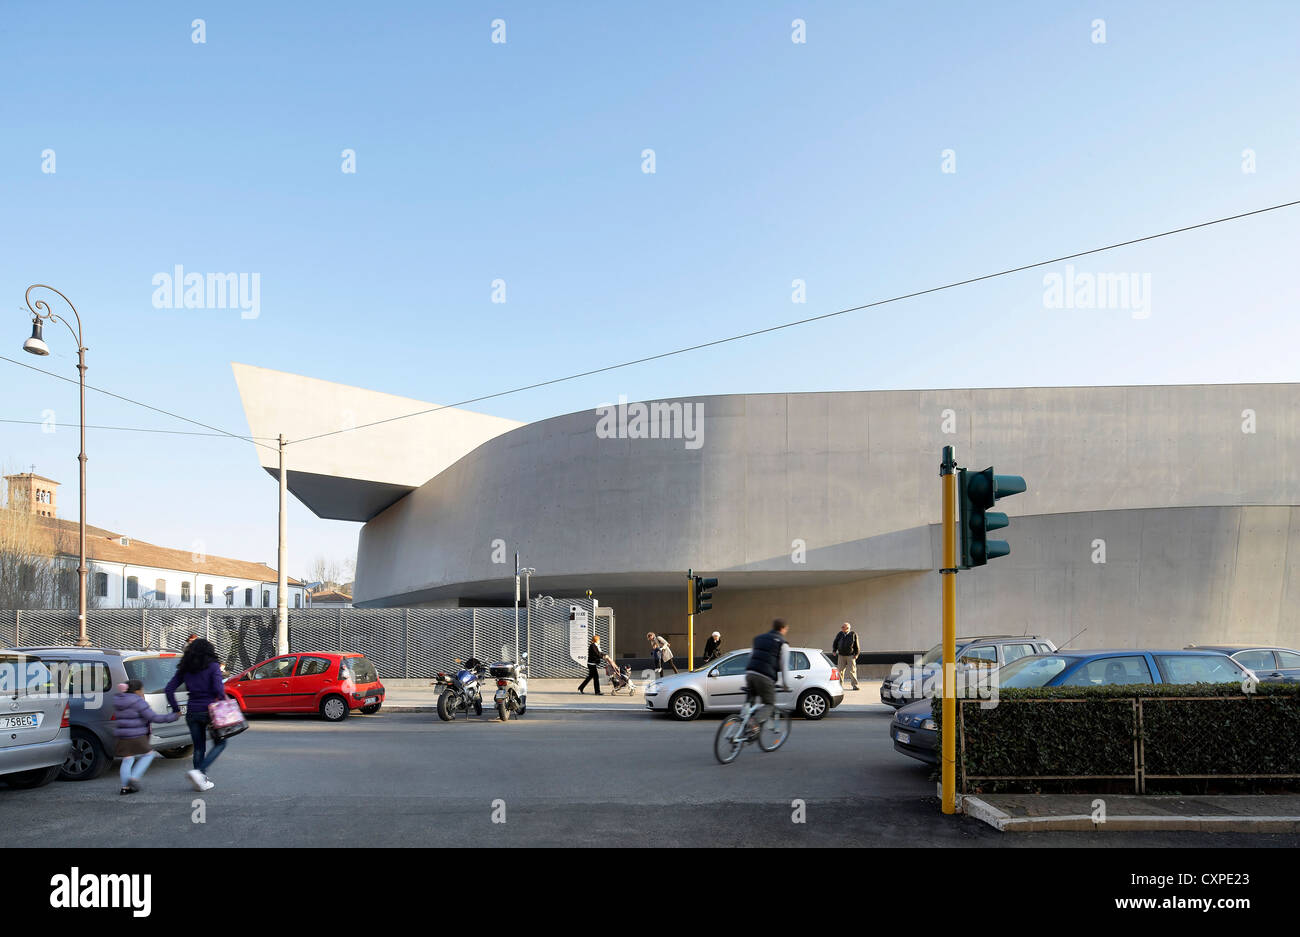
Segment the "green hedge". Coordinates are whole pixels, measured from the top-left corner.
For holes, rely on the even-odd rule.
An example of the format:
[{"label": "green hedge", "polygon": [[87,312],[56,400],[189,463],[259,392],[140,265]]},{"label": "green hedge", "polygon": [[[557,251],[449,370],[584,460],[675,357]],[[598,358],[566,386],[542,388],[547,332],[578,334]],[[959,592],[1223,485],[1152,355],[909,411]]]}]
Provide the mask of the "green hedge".
[{"label": "green hedge", "polygon": [[[998,705],[985,710],[974,702],[964,705],[964,768],[971,776],[1133,776],[1135,740],[1140,738],[1144,775],[1203,776],[1300,774],[1300,684],[1260,684],[1256,692],[1246,697],[1237,683],[1217,684],[1000,689]],[[1025,785],[1005,782],[972,781],[967,789],[997,789]],[[942,698],[934,698],[933,710],[942,745]],[[958,726],[958,787],[963,770],[962,737]],[[1076,786],[1103,788],[1108,782],[1079,781]],[[1140,725],[1133,701],[1142,698]],[[1079,702],[1021,702],[1032,700],[1075,700]]]}]

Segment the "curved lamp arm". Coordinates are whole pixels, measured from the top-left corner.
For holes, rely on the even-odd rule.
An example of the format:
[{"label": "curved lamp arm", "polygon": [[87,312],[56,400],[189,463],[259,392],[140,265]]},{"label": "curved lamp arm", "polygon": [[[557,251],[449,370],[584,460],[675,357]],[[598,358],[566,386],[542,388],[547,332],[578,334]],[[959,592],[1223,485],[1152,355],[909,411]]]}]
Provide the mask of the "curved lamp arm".
[{"label": "curved lamp arm", "polygon": [[[67,326],[77,343],[79,351],[85,351],[82,338],[82,326],[79,314],[70,300],[60,291],[53,287],[43,284],[33,284],[26,289],[25,300],[35,318],[61,322]],[[34,290],[40,288],[47,289],[61,297],[72,311],[76,321],[76,329],[73,331],[72,325],[67,319],[58,315],[52,311],[48,303],[42,299],[37,299],[33,302],[30,294]]]}]

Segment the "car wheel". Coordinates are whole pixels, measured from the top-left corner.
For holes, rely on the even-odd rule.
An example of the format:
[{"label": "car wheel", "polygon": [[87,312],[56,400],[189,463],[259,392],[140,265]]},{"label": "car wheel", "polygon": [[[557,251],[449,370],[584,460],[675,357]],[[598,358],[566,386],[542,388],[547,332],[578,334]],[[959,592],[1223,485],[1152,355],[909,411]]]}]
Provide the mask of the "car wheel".
[{"label": "car wheel", "polygon": [[163,757],[171,759],[178,759],[190,757],[193,751],[193,744],[181,747],[161,750],[160,753]]},{"label": "car wheel", "polygon": [[702,701],[698,695],[692,691],[684,690],[676,693],[669,700],[668,710],[673,717],[680,721],[691,721],[699,717],[702,711]]},{"label": "car wheel", "polygon": [[373,704],[373,705],[362,707],[360,711],[364,714],[370,715],[379,711],[382,704]]},{"label": "car wheel", "polygon": [[831,708],[829,698],[819,690],[809,690],[799,699],[798,712],[807,720],[821,720]]},{"label": "car wheel", "polygon": [[332,695],[327,697],[320,703],[320,712],[323,718],[332,722],[338,722],[343,720],[349,715],[349,706],[342,696]]},{"label": "car wheel", "polygon": [[30,789],[40,787],[49,783],[59,776],[63,767],[62,763],[48,767],[21,772],[0,777],[0,781],[4,781],[11,787],[18,789]]},{"label": "car wheel", "polygon": [[79,781],[89,780],[99,777],[108,768],[110,760],[99,743],[92,734],[83,729],[73,729],[70,749],[60,772],[60,776],[62,780]]}]

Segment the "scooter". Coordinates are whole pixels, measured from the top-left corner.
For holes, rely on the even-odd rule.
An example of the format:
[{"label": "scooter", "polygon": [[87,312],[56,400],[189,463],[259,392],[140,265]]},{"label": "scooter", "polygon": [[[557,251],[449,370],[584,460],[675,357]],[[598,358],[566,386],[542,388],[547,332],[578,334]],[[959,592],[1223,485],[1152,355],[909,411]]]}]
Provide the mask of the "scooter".
[{"label": "scooter", "polygon": [[483,715],[483,705],[480,685],[487,668],[477,659],[472,657],[463,661],[456,659],[461,668],[454,676],[439,672],[433,684],[445,687],[438,700],[437,709],[439,718],[445,721],[452,721],[459,712],[467,713],[472,709],[476,715]]},{"label": "scooter", "polygon": [[489,672],[496,680],[495,704],[499,721],[507,721],[512,713],[520,717],[526,712],[527,680],[526,660],[528,655],[524,653],[520,664],[509,662],[501,662],[492,666]]}]

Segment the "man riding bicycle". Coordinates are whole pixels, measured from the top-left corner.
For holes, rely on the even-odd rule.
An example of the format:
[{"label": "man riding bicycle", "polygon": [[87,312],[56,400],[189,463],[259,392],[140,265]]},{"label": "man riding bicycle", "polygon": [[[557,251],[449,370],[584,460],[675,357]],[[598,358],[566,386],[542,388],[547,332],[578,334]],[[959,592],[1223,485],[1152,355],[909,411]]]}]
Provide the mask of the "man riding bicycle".
[{"label": "man riding bicycle", "polygon": [[751,694],[764,705],[753,721],[754,726],[769,724],[775,712],[776,696],[776,686],[784,670],[784,660],[787,643],[785,637],[787,626],[783,619],[775,619],[769,631],[759,635],[754,639],[746,671],[747,686]]}]

